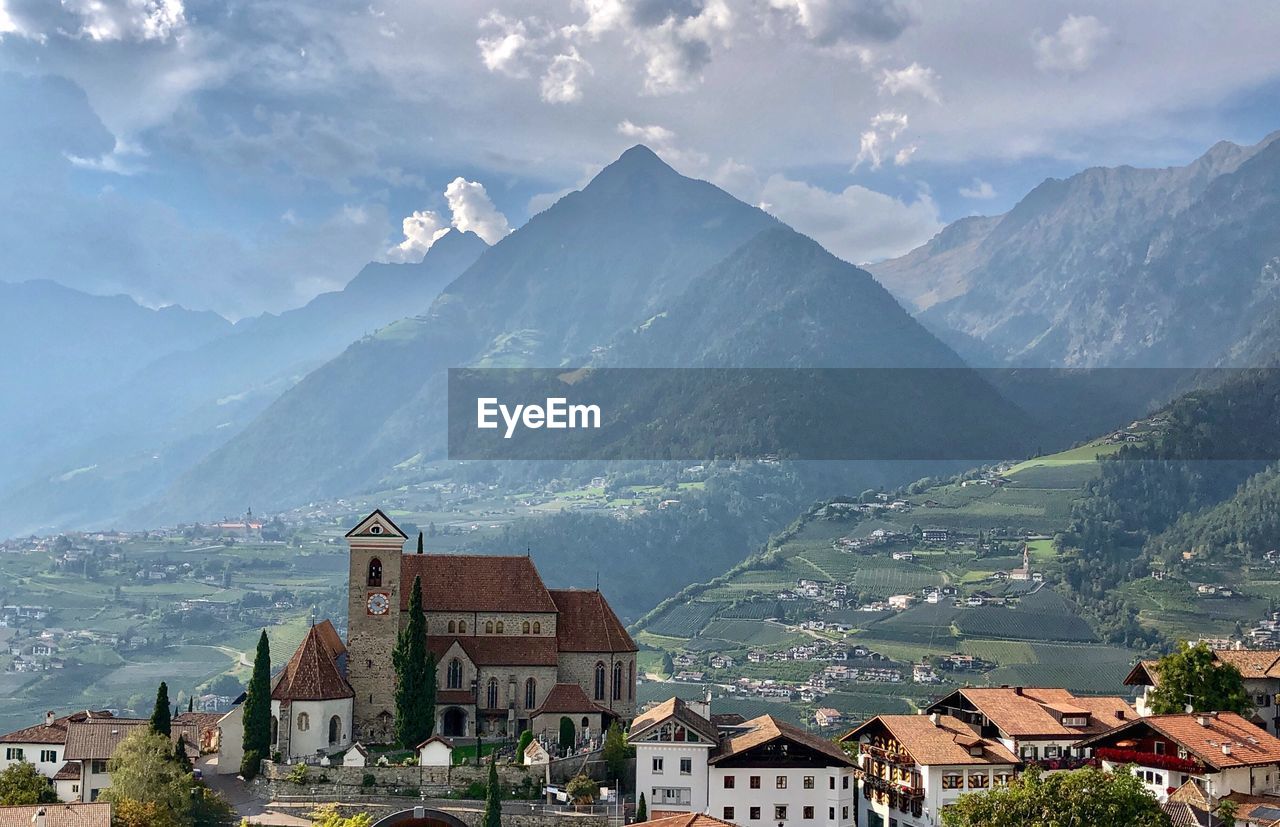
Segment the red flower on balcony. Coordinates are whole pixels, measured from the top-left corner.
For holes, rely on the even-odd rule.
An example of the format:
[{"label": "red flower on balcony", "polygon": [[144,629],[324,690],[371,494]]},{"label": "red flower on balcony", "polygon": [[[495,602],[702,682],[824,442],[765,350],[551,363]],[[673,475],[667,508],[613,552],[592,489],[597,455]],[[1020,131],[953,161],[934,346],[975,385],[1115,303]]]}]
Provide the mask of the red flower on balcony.
[{"label": "red flower on balcony", "polygon": [[1203,774],[1206,770],[1205,765],[1194,759],[1129,749],[1103,747],[1095,750],[1095,754],[1098,758],[1118,764],[1133,764],[1170,770],[1192,774]]}]

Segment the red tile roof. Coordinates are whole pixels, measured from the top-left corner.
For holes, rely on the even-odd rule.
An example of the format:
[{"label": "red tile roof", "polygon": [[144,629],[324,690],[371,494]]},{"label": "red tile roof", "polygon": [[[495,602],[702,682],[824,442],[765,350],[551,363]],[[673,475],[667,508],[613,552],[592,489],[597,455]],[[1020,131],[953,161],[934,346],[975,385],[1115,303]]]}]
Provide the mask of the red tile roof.
[{"label": "red tile roof", "polygon": [[546,698],[533,715],[561,713],[601,713],[610,714],[608,710],[590,700],[578,684],[557,683],[548,694]]},{"label": "red tile roof", "polygon": [[[702,813],[683,813],[672,815],[667,815],[641,823],[653,827],[737,827],[734,824]],[[655,811],[656,816],[662,811]]]},{"label": "red tile roof", "polygon": [[703,737],[707,741],[715,745],[719,737],[718,731],[712,723],[689,707],[686,701],[678,697],[673,697],[642,713],[633,720],[627,737],[637,739],[647,730],[671,718],[683,724]]},{"label": "red tile roof", "polygon": [[597,591],[577,590],[553,590],[550,594],[559,612],[557,623],[557,638],[560,651],[571,652],[635,652],[638,648],[601,593]]},{"label": "red tile roof", "polygon": [[111,827],[111,806],[108,802],[94,803],[54,804],[0,807],[0,827],[31,827],[36,823],[35,818],[39,811],[43,810],[45,814],[45,827]]},{"label": "red tile roof", "polygon": [[[338,653],[332,648],[331,637],[332,627],[328,620],[312,628],[274,682],[271,695],[274,700],[293,701],[329,700],[354,697],[354,692],[338,665]],[[321,626],[329,626],[329,631],[321,631]]]},{"label": "red tile roof", "polygon": [[56,781],[64,780],[66,781],[79,780],[81,776],[81,766],[79,762],[67,761],[59,770],[52,779]]},{"label": "red tile roof", "polygon": [[1238,767],[1280,764],[1280,740],[1236,713],[1235,712],[1152,715],[1117,727],[1107,732],[1081,741],[1079,746],[1107,746],[1119,738],[1134,731],[1150,730],[1163,736],[1181,747],[1204,764],[1216,770]]},{"label": "red tile roof", "polygon": [[[954,765],[1014,765],[1019,760],[999,741],[979,738],[972,728],[960,720],[949,715],[938,715],[936,723],[929,715],[879,715],[841,737],[842,742],[857,742],[861,735],[883,729],[906,750],[913,760],[921,766]],[[969,748],[981,746],[981,755],[972,755]]]},{"label": "red tile roof", "polygon": [[[64,757],[66,761],[105,760],[110,758],[121,741],[140,728],[150,727],[150,721],[146,719],[130,719],[106,718],[72,722],[69,727]],[[199,733],[196,725],[173,723],[170,738],[176,742],[179,736],[183,737],[189,757],[198,758]]]},{"label": "red tile roof", "polygon": [[434,635],[428,637],[428,649],[436,655],[438,663],[442,663],[447,652],[456,641],[472,663],[478,666],[554,666],[558,664],[558,654],[555,640],[548,637],[504,635],[482,636],[462,636]]},{"label": "red tile roof", "polygon": [[778,740],[784,740],[805,746],[823,754],[835,763],[851,766],[855,763],[840,746],[828,740],[768,715],[764,715],[745,722],[742,726],[744,731],[723,739],[720,746],[711,759],[712,764]]},{"label": "red tile roof", "polygon": [[55,719],[52,724],[41,723],[0,736],[0,743],[31,744],[44,744],[57,745],[66,743],[67,730],[70,722],[86,720],[91,717],[98,718],[111,718],[111,712],[101,711],[83,710]]},{"label": "red tile roof", "polygon": [[415,577],[421,576],[424,606],[427,611],[516,611],[530,613],[552,613],[558,610],[530,557],[516,556],[471,555],[405,554],[401,557],[400,607],[407,610]]},{"label": "red tile roof", "polygon": [[[1038,687],[964,687],[928,707],[929,712],[944,712],[957,707],[957,696],[964,699],[989,720],[1006,736],[1023,738],[1084,736],[1104,732],[1125,720],[1132,720],[1138,717],[1136,712],[1123,698],[1108,696],[1094,697],[1074,695],[1066,689]],[[1063,711],[1069,715],[1089,712],[1088,724],[1083,727],[1065,727],[1060,721]]]}]

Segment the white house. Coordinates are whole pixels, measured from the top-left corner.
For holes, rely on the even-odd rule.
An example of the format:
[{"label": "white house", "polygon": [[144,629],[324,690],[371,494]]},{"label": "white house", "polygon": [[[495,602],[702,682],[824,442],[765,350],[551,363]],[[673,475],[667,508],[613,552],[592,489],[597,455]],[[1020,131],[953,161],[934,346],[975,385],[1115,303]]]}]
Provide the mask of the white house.
[{"label": "white house", "polygon": [[343,757],[343,766],[352,767],[363,767],[368,766],[369,760],[369,752],[361,743],[357,742],[352,745],[345,753]]},{"label": "white house", "polygon": [[843,827],[855,824],[856,787],[854,763],[837,744],[767,715],[719,728],[676,697],[635,719],[628,737],[637,752],[637,790],[646,794],[653,818],[680,813],[704,813],[741,827],[762,827],[766,824]]},{"label": "white house", "polygon": [[55,781],[55,786],[64,787],[67,796],[63,801],[79,794],[78,781],[61,784],[57,776],[66,763],[65,750],[68,728],[72,722],[87,720],[91,718],[111,718],[110,712],[85,710],[61,717],[55,717],[54,711],[47,712],[43,723],[28,727],[0,736],[0,772],[17,763],[25,762],[32,764],[41,775]]},{"label": "white house", "polygon": [[1081,746],[1091,748],[1106,769],[1117,770],[1131,764],[1134,772],[1157,799],[1163,802],[1173,790],[1192,780],[1213,800],[1235,793],[1246,795],[1273,793],[1280,787],[1280,740],[1236,713],[1186,713],[1143,717],[1083,741]]},{"label": "white house", "polygon": [[[1253,706],[1253,713],[1270,734],[1280,736],[1280,707],[1276,703],[1276,698],[1280,696],[1280,651],[1271,650],[1219,649],[1213,653],[1217,663],[1233,665],[1242,675],[1245,689]],[[1158,684],[1159,678],[1155,661],[1148,660],[1137,663],[1123,682],[1129,686],[1142,687],[1142,693],[1135,705],[1139,713],[1144,716],[1150,714],[1149,697]]]},{"label": "white house", "polygon": [[426,767],[452,767],[452,755],[454,747],[452,742],[437,734],[430,737],[417,746],[417,750],[419,766]]},{"label": "white house", "polygon": [[864,794],[858,799],[860,827],[934,827],[941,824],[941,810],[967,792],[977,792],[1010,784],[1019,761],[1000,740],[980,737],[968,724],[950,715],[880,715],[868,721],[840,739],[856,747]]}]

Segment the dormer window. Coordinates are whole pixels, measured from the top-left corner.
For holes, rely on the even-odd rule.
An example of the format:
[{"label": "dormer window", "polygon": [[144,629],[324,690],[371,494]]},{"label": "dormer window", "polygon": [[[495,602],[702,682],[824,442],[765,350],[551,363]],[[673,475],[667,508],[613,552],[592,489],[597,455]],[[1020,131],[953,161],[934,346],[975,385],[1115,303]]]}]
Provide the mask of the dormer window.
[{"label": "dormer window", "polygon": [[369,563],[368,570],[367,585],[378,587],[382,586],[382,564],[379,558],[372,558]]},{"label": "dormer window", "polygon": [[380,535],[382,532],[382,527],[379,525],[372,525],[369,530],[370,534],[375,535]]}]

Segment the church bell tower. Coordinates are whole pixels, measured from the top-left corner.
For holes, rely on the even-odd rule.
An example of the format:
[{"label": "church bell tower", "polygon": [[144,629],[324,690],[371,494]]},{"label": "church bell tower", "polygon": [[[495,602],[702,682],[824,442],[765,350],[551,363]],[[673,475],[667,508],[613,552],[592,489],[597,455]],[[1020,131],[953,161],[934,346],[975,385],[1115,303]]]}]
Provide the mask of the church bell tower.
[{"label": "church bell tower", "polygon": [[399,630],[401,557],[407,536],[392,520],[379,510],[375,510],[346,535],[349,548],[349,580],[347,658],[349,682],[355,693],[353,717],[353,739],[368,743],[388,743],[394,738],[394,696],[395,676],[392,657]]}]

